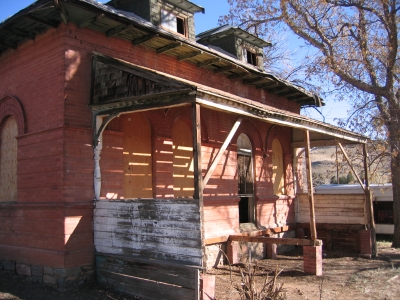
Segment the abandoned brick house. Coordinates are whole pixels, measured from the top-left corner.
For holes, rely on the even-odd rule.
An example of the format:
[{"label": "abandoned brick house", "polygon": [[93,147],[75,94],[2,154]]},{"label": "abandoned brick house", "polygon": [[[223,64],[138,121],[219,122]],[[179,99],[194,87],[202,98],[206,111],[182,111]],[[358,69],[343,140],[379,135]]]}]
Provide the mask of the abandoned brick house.
[{"label": "abandoned brick house", "polygon": [[[263,70],[263,48],[270,44],[238,28],[223,26],[195,36],[194,15],[205,10],[187,0],[113,0],[104,5],[92,0],[39,0],[0,24],[0,257],[4,268],[31,277],[33,281],[65,289],[83,282],[96,274],[97,280],[133,294],[152,299],[197,299],[213,294],[213,277],[206,274],[205,269],[223,262],[221,251],[225,251],[232,263],[245,258],[250,248],[257,257],[274,256],[277,244],[304,245],[304,271],[321,275],[321,243],[314,232],[329,246],[337,245],[328,214],[318,215],[318,199],[308,187],[308,194],[300,194],[297,154],[305,148],[309,176],[309,147],[337,144],[366,144],[366,137],[299,115],[303,106],[322,106],[322,101],[314,95]],[[365,254],[371,253],[371,223],[368,197],[359,196],[352,205],[345,207],[352,199],[330,201],[332,209],[342,200],[340,227],[346,226],[354,247]]]}]

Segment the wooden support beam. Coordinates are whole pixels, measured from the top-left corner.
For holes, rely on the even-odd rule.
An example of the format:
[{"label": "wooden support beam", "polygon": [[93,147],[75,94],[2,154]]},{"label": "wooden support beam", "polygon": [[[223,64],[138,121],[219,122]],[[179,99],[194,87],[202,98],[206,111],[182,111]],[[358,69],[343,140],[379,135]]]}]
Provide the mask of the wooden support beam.
[{"label": "wooden support beam", "polygon": [[197,67],[199,68],[208,66],[215,63],[221,62],[221,59],[219,58],[214,58],[201,62],[197,63]]},{"label": "wooden support beam", "polygon": [[35,39],[35,35],[29,33],[29,32],[13,27],[7,26],[8,27],[3,27],[3,29],[13,34],[23,38],[27,38],[33,40]]},{"label": "wooden support beam", "polygon": [[255,77],[257,78],[245,79],[243,80],[243,84],[253,84],[259,81],[265,79],[262,77]]},{"label": "wooden support beam", "polygon": [[127,26],[123,25],[114,28],[107,31],[106,35],[108,36],[106,37],[111,37],[125,32],[133,29],[133,25],[129,25]]},{"label": "wooden support beam", "polygon": [[282,86],[276,86],[278,87],[270,88],[266,88],[264,89],[268,92],[274,93],[277,92],[282,91],[286,88]]},{"label": "wooden support beam", "polygon": [[[337,143],[341,150],[347,162],[356,178],[364,191],[365,191],[365,187],[364,184],[358,175],[353,166],[345,150],[339,141],[338,143]],[[338,182],[339,182],[339,177],[338,180],[337,178]]]},{"label": "wooden support beam", "polygon": [[296,100],[294,101],[297,101],[308,100],[309,98],[309,97],[303,94],[297,94],[299,95],[289,96],[286,98],[290,101]]},{"label": "wooden support beam", "polygon": [[10,43],[6,41],[2,40],[0,40],[0,45],[2,45],[6,47],[14,49],[14,50],[17,49],[17,44]]},{"label": "wooden support beam", "polygon": [[230,241],[249,242],[263,243],[270,244],[282,244],[289,245],[310,246],[321,246],[322,244],[322,240],[298,239],[300,238],[275,238],[259,236],[246,236],[234,235],[230,235],[229,238]]},{"label": "wooden support beam", "polygon": [[202,263],[204,267],[207,263],[206,256],[204,252],[205,247],[204,234],[204,214],[203,191],[202,168],[202,160],[201,137],[201,110],[200,104],[195,102],[191,104],[192,116],[193,157],[194,173],[194,193],[193,198],[198,201],[199,205],[200,223],[201,247],[203,254],[203,261]]},{"label": "wooden support beam", "polygon": [[26,19],[48,26],[48,27],[57,28],[59,24],[57,23],[52,22],[47,20],[40,19],[32,16],[33,15],[24,15],[23,17]]},{"label": "wooden support beam", "polygon": [[159,34],[149,34],[144,36],[143,36],[139,38],[133,40],[132,43],[135,46],[139,45],[145,42],[155,38],[159,37]]},{"label": "wooden support beam", "polygon": [[238,79],[243,77],[248,76],[249,73],[248,72],[244,72],[242,73],[238,73],[227,76],[227,78],[231,80],[236,79]]},{"label": "wooden support beam", "polygon": [[65,24],[68,24],[69,20],[68,12],[66,10],[64,6],[61,1],[62,0],[53,0],[56,7],[57,7],[59,14],[61,18]]},{"label": "wooden support beam", "polygon": [[182,46],[182,42],[174,42],[172,43],[171,43],[167,45],[156,50],[156,52],[157,54],[161,54],[169,51],[178,47]]},{"label": "wooden support beam", "polygon": [[87,26],[96,21],[98,21],[105,17],[105,15],[103,14],[98,14],[100,15],[90,17],[86,19],[81,21],[82,22],[79,22],[78,26],[79,28],[83,28]]},{"label": "wooden support beam", "polygon": [[242,117],[239,117],[233,126],[230,132],[219,150],[207,172],[203,179],[203,184],[204,188],[207,184],[210,178],[218,163],[224,152],[228,146],[233,137],[236,132],[242,121]]},{"label": "wooden support beam", "polygon": [[375,228],[375,222],[373,216],[373,210],[372,195],[370,189],[369,180],[369,176],[368,157],[367,144],[363,144],[363,162],[364,166],[365,182],[366,200],[367,199],[369,211],[369,219],[371,228]]},{"label": "wooden support beam", "polygon": [[279,85],[275,82],[267,82],[269,83],[265,83],[258,85],[256,85],[256,88],[259,89],[264,89],[274,87]]},{"label": "wooden support beam", "polygon": [[230,65],[228,66],[219,68],[215,70],[214,71],[215,74],[224,72],[229,71],[238,67],[234,65]]},{"label": "wooden support beam", "polygon": [[306,164],[307,181],[310,212],[310,225],[311,239],[316,242],[317,236],[316,227],[314,201],[313,187],[312,174],[312,170],[310,152],[310,142],[309,131],[304,129],[305,154]]},{"label": "wooden support beam", "polygon": [[364,166],[365,182],[365,187],[366,203],[367,201],[366,206],[368,214],[371,232],[372,246],[372,257],[376,257],[377,253],[378,253],[376,239],[376,233],[373,208],[372,195],[370,188],[369,181],[369,174],[368,157],[367,144],[363,144],[363,162]]},{"label": "wooden support beam", "polygon": [[299,94],[300,93],[296,90],[292,89],[289,89],[289,88],[281,92],[276,93],[276,95],[280,96],[287,97],[291,95]]},{"label": "wooden support beam", "polygon": [[200,105],[197,103],[192,103],[192,121],[193,143],[193,149],[194,171],[194,199],[202,199],[203,184],[202,173],[201,145],[201,130]]},{"label": "wooden support beam", "polygon": [[195,57],[204,53],[203,51],[195,51],[185,54],[181,55],[177,57],[178,61],[181,61],[189,59]]},{"label": "wooden support beam", "polygon": [[[272,234],[294,230],[296,230],[298,226],[296,225],[290,225],[286,226],[278,227],[268,229],[249,232],[239,233],[241,234],[235,234],[235,236],[242,236],[251,237],[264,236]],[[229,240],[229,235],[224,235],[226,236],[215,237],[206,239],[205,242],[206,245],[214,244],[219,243],[223,243]]]}]

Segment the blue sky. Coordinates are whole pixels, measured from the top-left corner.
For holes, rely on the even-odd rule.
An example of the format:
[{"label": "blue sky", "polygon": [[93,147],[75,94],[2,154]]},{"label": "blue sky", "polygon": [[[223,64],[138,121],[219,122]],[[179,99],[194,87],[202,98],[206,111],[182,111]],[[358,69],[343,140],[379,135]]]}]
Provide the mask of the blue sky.
[{"label": "blue sky", "polygon": [[[195,14],[195,24],[196,34],[213,28],[217,26],[219,16],[226,14],[229,10],[229,6],[226,0],[190,0],[194,3],[205,8],[205,14],[199,13]],[[11,16],[32,3],[36,1],[32,0],[0,0],[0,22]],[[349,106],[342,102],[335,102],[330,99],[322,110],[326,118],[326,122],[334,124],[336,123],[332,119],[346,116],[346,112]],[[309,115],[313,118],[320,120],[322,120],[321,116],[316,112],[310,111]],[[102,0],[101,3],[105,3],[109,0]]]}]

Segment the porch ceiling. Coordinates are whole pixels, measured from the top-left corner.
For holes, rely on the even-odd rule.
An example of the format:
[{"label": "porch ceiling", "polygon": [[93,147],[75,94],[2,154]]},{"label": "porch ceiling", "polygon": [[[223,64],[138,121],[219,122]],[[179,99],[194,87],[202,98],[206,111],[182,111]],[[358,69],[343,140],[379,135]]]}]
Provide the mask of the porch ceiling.
[{"label": "porch ceiling", "polygon": [[[62,23],[74,23],[80,28],[86,27],[103,33],[108,37],[115,37],[130,41],[134,46],[141,45],[150,49],[158,54],[166,53],[180,60],[185,60],[191,62],[199,68],[205,68],[217,73],[221,73],[231,80],[241,80],[244,85],[251,85],[277,95],[285,97],[290,101],[295,102],[301,106],[324,106],[322,99],[298,86],[248,64],[224,54],[211,48],[164,30],[133,14],[118,10],[108,5],[102,4],[92,0],[66,0],[62,1],[50,0],[39,0],[0,24],[0,53],[8,49],[17,49],[20,44],[28,40],[34,40],[39,35],[52,28],[56,28]],[[196,11],[202,11],[202,7],[194,6],[190,8]],[[182,3],[177,0],[168,0],[172,3],[177,4]]]}]

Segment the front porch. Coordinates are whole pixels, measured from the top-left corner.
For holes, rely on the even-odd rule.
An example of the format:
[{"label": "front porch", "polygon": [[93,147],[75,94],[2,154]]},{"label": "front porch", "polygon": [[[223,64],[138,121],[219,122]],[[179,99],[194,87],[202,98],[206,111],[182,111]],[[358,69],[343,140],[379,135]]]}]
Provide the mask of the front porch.
[{"label": "front porch", "polygon": [[[277,245],[296,245],[304,247],[304,272],[322,276],[322,243],[317,234],[320,205],[313,191],[310,148],[316,145],[366,144],[365,137],[304,117],[292,112],[278,109],[215,89],[146,69],[121,61],[95,54],[93,64],[95,81],[92,104],[94,135],[94,188],[95,192],[94,239],[97,273],[101,281],[128,291],[133,294],[156,299],[162,296],[171,299],[202,298],[205,293],[212,294],[213,279],[206,274],[206,269],[222,261],[219,252],[226,251],[230,263],[238,262],[239,250],[237,245],[260,244],[260,257],[275,257]],[[144,82],[151,90],[143,89],[143,94],[110,99],[110,92],[100,90],[100,86],[107,86],[102,72],[133,78],[135,82]],[[304,203],[296,192],[299,173],[297,169],[297,148],[305,149],[307,184],[307,192]],[[369,197],[362,203],[363,216],[359,221],[366,229],[373,230]],[[302,222],[309,224],[309,234],[296,237],[295,233]],[[368,196],[368,183],[364,189]],[[218,253],[209,250],[216,249]]]}]

